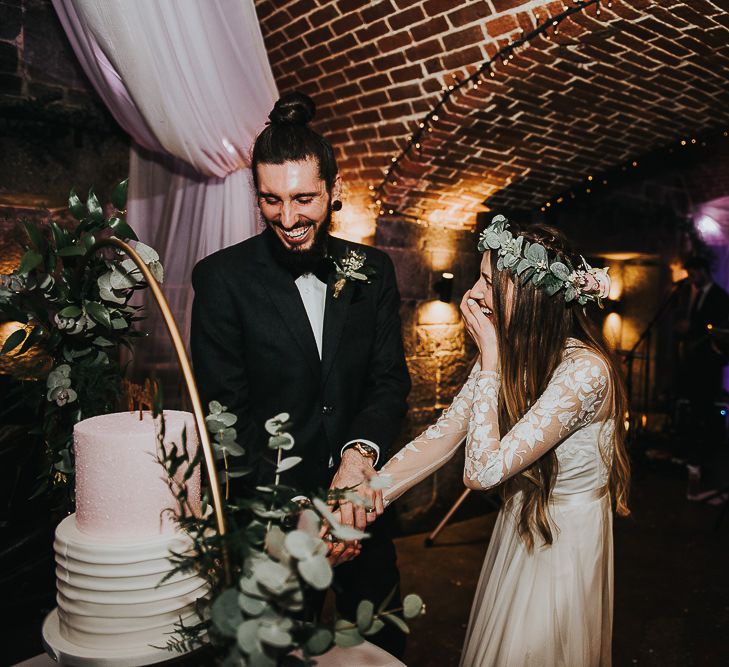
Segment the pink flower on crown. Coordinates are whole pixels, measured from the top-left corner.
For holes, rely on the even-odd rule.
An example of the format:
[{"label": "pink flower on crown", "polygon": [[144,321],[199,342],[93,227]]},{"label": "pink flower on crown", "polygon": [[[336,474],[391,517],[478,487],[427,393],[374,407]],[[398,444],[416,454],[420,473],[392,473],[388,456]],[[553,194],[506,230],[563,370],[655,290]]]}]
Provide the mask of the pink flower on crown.
[{"label": "pink flower on crown", "polygon": [[606,299],[610,292],[611,281],[607,271],[609,267],[601,268],[592,268],[582,257],[583,265],[583,269],[576,271],[579,282],[579,291],[586,295],[593,296],[599,299]]}]

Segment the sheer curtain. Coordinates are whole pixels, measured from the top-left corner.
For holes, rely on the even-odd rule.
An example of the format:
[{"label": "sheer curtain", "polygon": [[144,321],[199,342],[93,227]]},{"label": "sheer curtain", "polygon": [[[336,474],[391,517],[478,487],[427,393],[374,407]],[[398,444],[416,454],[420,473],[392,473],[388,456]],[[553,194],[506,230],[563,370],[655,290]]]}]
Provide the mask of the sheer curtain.
[{"label": "sheer curtain", "polygon": [[[249,237],[257,231],[257,216],[250,175],[249,149],[278,96],[252,0],[53,0],[53,5],[83,69],[116,120],[133,138],[130,160],[128,218],[141,240],[157,249],[165,267],[164,289],[184,337],[188,334],[191,299],[190,274],[195,263],[208,254]],[[153,362],[162,376],[177,373],[172,351],[154,307],[149,309],[150,340],[135,351],[135,367],[145,369]]]}]

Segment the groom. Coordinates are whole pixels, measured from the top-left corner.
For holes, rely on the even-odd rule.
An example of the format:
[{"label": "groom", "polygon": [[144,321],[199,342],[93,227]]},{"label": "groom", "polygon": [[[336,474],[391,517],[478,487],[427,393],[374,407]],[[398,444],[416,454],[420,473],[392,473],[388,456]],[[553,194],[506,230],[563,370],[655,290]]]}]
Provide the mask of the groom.
[{"label": "groom", "polygon": [[[254,146],[252,165],[259,207],[267,227],[261,234],[203,259],[193,270],[194,297],[191,336],[193,365],[204,403],[217,399],[239,418],[235,426],[254,473],[240,480],[251,486],[272,481],[274,468],[263,459],[270,456],[264,422],[282,411],[290,414],[295,445],[287,455],[300,455],[304,460],[282,476],[282,482],[309,493],[330,487],[358,486],[384,461],[404,417],[410,383],[403,353],[398,293],[393,266],[387,255],[370,247],[347,242],[328,235],[333,211],[339,209],[341,184],[331,146],[303,122],[279,122],[274,108],[271,121]],[[355,618],[358,601],[369,598],[377,606],[400,581],[391,534],[392,517],[385,516],[367,528],[372,537],[363,541],[360,557],[334,568],[338,610],[344,617]],[[403,653],[405,636],[388,626],[371,639],[396,656]],[[363,270],[373,274],[369,282],[337,272],[335,266],[354,253],[362,253]],[[343,522],[364,529],[373,516],[347,502],[340,507]],[[380,509],[381,494],[362,489]],[[352,546],[342,559],[352,555]]]}]

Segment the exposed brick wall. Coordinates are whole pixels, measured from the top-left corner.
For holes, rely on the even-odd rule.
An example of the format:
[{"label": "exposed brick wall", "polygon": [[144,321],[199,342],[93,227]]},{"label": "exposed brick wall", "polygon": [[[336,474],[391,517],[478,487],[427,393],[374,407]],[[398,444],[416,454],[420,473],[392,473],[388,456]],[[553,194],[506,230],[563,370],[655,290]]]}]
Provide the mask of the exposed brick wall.
[{"label": "exposed brick wall", "polygon": [[100,196],[106,196],[113,183],[127,176],[129,140],[111,117],[85,78],[49,0],[3,0],[0,4],[0,151],[3,157],[0,166],[0,204],[45,207],[63,205],[72,186],[82,193],[93,185]]},{"label": "exposed brick wall", "polygon": [[[686,134],[729,121],[729,90],[724,83],[729,57],[728,0],[614,0],[611,10],[603,2],[599,18],[593,8],[566,21],[550,40],[538,39],[505,66],[496,66],[497,77],[449,103],[423,149],[421,158],[404,163],[405,176],[388,188],[388,202],[411,214],[442,224],[470,226],[487,198],[489,207],[528,208],[567,188],[589,172],[598,172]],[[257,7],[274,74],[281,92],[297,89],[312,95],[320,108],[318,125],[337,146],[354,213],[374,223],[374,212],[368,209],[368,185],[379,182],[390,159],[404,144],[419,117],[432,106],[451,75],[474,70],[483,58],[533,26],[537,17],[558,13],[571,3],[515,0],[402,0],[364,1],[258,0]]]}]

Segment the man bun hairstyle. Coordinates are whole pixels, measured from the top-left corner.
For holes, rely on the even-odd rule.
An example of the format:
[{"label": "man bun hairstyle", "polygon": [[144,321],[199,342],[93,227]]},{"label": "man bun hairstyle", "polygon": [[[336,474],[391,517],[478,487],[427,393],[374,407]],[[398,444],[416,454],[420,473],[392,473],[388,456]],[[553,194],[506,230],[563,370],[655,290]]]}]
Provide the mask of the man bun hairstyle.
[{"label": "man bun hairstyle", "polygon": [[271,124],[284,125],[284,124],[297,125],[307,125],[314,117],[316,112],[316,108],[315,104],[311,98],[301,93],[294,92],[288,94],[278,99],[268,117]]},{"label": "man bun hairstyle", "polygon": [[300,92],[292,92],[281,97],[275,104],[269,115],[269,123],[259,135],[254,143],[251,162],[254,184],[258,187],[257,165],[262,164],[280,165],[289,162],[299,162],[311,159],[317,162],[319,169],[319,176],[325,181],[328,191],[333,187],[338,171],[333,149],[331,145],[323,136],[311,129],[308,125],[316,115],[316,105],[310,97]]}]

